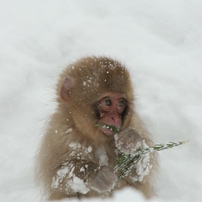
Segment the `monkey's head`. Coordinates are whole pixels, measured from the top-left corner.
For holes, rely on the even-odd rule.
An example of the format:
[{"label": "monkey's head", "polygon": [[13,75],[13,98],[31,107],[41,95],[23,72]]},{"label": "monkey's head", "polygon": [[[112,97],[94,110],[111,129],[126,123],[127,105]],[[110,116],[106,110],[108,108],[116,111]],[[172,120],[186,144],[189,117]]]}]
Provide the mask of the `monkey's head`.
[{"label": "monkey's head", "polygon": [[61,75],[58,85],[58,92],[61,96],[57,99],[62,109],[66,109],[67,117],[72,120],[78,130],[91,138],[96,139],[108,138],[113,137],[114,133],[112,130],[105,128],[97,128],[95,124],[104,124],[115,127],[121,131],[127,127],[131,121],[131,119],[133,112],[133,93],[131,80],[128,72],[125,67],[118,62],[105,57],[86,57],[68,66]]}]

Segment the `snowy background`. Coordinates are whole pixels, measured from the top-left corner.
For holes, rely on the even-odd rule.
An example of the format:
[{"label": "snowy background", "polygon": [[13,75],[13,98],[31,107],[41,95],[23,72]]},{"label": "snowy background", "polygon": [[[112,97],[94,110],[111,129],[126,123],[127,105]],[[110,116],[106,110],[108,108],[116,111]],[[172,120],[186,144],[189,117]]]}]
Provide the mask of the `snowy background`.
[{"label": "snowy background", "polygon": [[[186,145],[160,152],[161,167],[156,187],[157,196],[151,202],[176,201],[201,201],[202,191],[202,44],[202,1],[198,0],[102,0],[73,0],[0,0],[0,9],[0,201],[5,202],[21,201],[32,202],[41,201],[33,181],[33,164],[35,152],[40,140],[44,123],[47,118],[53,111],[55,105],[54,101],[54,87],[58,75],[68,63],[72,62],[81,57],[89,55],[106,55],[122,61],[130,69],[136,92],[137,101],[136,108],[149,130],[153,134],[156,143],[166,143],[170,141],[191,140]],[[122,191],[115,193],[114,199],[108,199],[103,201],[145,201],[139,192],[127,188]]]}]

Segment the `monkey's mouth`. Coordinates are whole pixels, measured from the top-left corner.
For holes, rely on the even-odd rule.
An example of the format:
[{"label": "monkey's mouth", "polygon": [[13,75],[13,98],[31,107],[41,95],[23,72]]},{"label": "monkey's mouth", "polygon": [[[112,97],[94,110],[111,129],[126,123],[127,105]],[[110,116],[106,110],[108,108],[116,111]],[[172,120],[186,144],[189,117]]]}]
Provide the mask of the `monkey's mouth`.
[{"label": "monkey's mouth", "polygon": [[119,131],[119,129],[114,126],[112,126],[104,124],[98,123],[100,124],[96,124],[96,128],[97,126],[105,135],[110,136],[118,133]]}]

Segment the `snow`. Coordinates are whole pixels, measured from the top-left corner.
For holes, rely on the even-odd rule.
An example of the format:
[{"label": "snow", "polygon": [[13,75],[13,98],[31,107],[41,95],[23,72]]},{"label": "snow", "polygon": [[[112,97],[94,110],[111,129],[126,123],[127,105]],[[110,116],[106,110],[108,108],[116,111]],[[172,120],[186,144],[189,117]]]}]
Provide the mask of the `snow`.
[{"label": "snow", "polygon": [[75,176],[76,177],[71,178],[73,179],[69,181],[68,184],[71,188],[73,190],[76,192],[78,192],[84,194],[88,193],[90,190],[84,182],[84,181],[79,178]]},{"label": "snow", "polygon": [[[135,165],[137,174],[138,175],[134,177],[134,179],[135,181],[144,182],[144,177],[148,175],[149,174],[151,169],[152,169],[152,165],[150,163],[150,153],[145,153],[147,154],[142,155],[140,161],[139,159]],[[135,148],[136,150],[140,148],[148,148],[148,146],[145,142],[145,140],[142,140],[142,142],[137,142],[136,148]],[[131,155],[134,155],[134,157],[136,152],[133,152],[135,153]]]},{"label": "snow", "polygon": [[[201,119],[202,115],[202,25],[202,2],[198,0],[151,0],[110,0],[87,1],[77,0],[73,1],[57,0],[28,0],[2,0],[0,8],[0,23],[1,27],[0,38],[0,163],[0,201],[10,202],[15,201],[40,201],[40,197],[33,179],[34,156],[43,133],[43,127],[46,119],[54,111],[56,104],[54,100],[54,88],[59,74],[66,65],[82,57],[90,55],[106,55],[122,61],[129,69],[136,91],[136,109],[150,132],[154,137],[156,143],[166,143],[170,141],[189,140],[187,144],[168,150],[160,151],[160,172],[155,186],[157,195],[152,201],[201,201],[202,179],[202,141],[201,137],[202,129]],[[130,198],[134,201],[145,201],[140,192],[127,188],[121,191],[116,192],[113,199],[107,199],[103,201],[123,201]],[[75,198],[69,201],[77,201]]]},{"label": "snow", "polygon": [[88,153],[91,153],[92,151],[92,147],[90,145],[87,149]]},{"label": "snow", "polygon": [[65,133],[71,133],[73,131],[72,128],[68,128],[70,129],[67,129]]},{"label": "snow", "polygon": [[69,144],[69,147],[73,149],[74,150],[78,149],[76,148],[81,148],[81,144],[80,143],[72,142]]},{"label": "snow", "polygon": [[96,158],[99,159],[99,166],[108,166],[108,161],[109,159],[106,153],[105,149],[102,145],[98,148],[97,149],[95,153]]},{"label": "snow", "polygon": [[64,167],[63,167],[57,171],[57,175],[55,177],[54,175],[52,179],[52,183],[51,187],[54,188],[58,188],[60,180],[61,182],[70,170],[71,169],[67,166],[66,166]]},{"label": "snow", "polygon": [[148,175],[152,167],[152,165],[150,163],[150,153],[146,153],[148,154],[144,154],[144,156],[137,162],[135,166],[136,168],[137,176],[134,177],[134,180],[137,181],[141,182],[145,179],[143,178]]},{"label": "snow", "polygon": [[[76,192],[78,192],[84,194],[85,194],[90,191],[90,190],[84,182],[83,180],[78,177],[74,174],[75,167],[70,163],[69,165],[63,165],[63,167],[57,171],[57,173],[55,177],[54,175],[52,179],[52,183],[51,187],[54,189],[62,186],[62,183],[63,179],[67,179],[67,181],[65,185],[66,189],[70,188]],[[82,169],[81,172],[86,170]],[[61,185],[60,183],[61,181]]]}]

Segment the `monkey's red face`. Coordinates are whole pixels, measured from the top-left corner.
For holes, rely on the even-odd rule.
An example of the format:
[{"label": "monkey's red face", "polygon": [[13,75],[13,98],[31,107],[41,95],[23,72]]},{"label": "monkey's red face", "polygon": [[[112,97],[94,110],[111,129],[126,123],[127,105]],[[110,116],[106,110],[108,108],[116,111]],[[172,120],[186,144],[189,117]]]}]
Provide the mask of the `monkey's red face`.
[{"label": "monkey's red face", "polygon": [[[115,93],[107,93],[103,95],[102,95],[98,103],[98,108],[100,116],[99,119],[98,123],[103,124],[104,124],[115,127],[118,129],[120,129],[122,125],[123,117],[124,110],[126,109],[126,98],[125,94]],[[114,133],[112,130],[105,128],[100,128],[101,131],[105,134],[109,136],[112,135],[114,135]]]}]

